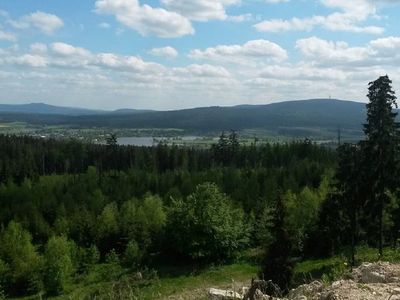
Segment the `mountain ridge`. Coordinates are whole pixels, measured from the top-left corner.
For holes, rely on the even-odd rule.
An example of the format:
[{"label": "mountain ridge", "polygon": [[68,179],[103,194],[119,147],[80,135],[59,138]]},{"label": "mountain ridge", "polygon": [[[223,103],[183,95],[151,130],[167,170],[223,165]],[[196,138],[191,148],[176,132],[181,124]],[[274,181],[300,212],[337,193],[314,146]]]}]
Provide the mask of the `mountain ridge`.
[{"label": "mountain ridge", "polygon": [[197,107],[166,110],[141,109],[127,108],[120,108],[112,110],[96,109],[57,105],[48,104],[43,102],[31,102],[19,104],[0,103],[0,113],[17,113],[21,112],[29,113],[50,114],[71,115],[106,114],[125,114],[141,112],[147,113],[150,112],[161,112],[184,111],[199,109],[204,109],[213,108],[217,109],[236,108],[257,108],[269,106],[276,106],[294,103],[314,102],[325,101],[335,101],[366,104],[362,102],[349,100],[335,99],[316,98],[314,99],[309,99],[289,100],[263,104],[241,104],[229,106],[221,106],[217,105],[211,106],[201,106]]},{"label": "mountain ridge", "polygon": [[98,109],[94,109],[75,107],[52,105],[41,102],[30,102],[32,103],[20,104],[0,104],[0,113],[17,113],[40,114],[55,115],[78,116],[92,115],[115,114],[124,114],[145,112],[149,112],[152,110],[146,110],[128,109],[124,108],[111,111],[104,110]]},{"label": "mountain ridge", "polygon": [[330,137],[337,135],[338,128],[341,128],[343,133],[348,132],[357,136],[362,136],[362,125],[365,121],[366,113],[366,103],[345,100],[331,99],[311,99],[280,102],[261,105],[241,105],[228,107],[218,106],[166,111],[132,111],[126,109],[103,113],[80,115],[71,115],[28,113],[10,113],[0,112],[0,122],[11,122],[16,121],[39,125],[65,125],[89,128],[139,128],[146,129],[150,128],[169,129],[173,128],[180,129],[193,133],[211,133],[215,134],[221,131],[259,129],[279,135],[298,136],[308,136],[324,132],[324,137],[328,131]]}]

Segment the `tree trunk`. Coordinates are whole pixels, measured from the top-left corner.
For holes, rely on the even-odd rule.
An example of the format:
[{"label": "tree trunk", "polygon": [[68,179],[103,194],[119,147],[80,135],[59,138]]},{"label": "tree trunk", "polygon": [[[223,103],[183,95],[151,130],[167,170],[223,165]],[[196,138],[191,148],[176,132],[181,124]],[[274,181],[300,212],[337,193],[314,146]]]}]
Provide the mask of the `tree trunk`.
[{"label": "tree trunk", "polygon": [[379,253],[379,257],[382,258],[383,256],[383,200],[383,192],[380,196],[380,200],[379,215]]}]

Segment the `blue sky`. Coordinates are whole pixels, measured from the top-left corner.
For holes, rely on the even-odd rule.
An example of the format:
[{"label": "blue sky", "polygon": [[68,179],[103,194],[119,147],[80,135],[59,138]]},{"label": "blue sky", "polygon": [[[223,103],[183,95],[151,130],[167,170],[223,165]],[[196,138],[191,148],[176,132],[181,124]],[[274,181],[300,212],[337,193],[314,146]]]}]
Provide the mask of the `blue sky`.
[{"label": "blue sky", "polygon": [[289,100],[328,97],[364,101],[368,82],[383,74],[390,74],[395,88],[400,87],[400,0],[177,0],[0,0],[0,103],[44,102],[57,105],[110,109],[125,107],[134,108],[171,109],[215,105],[258,104]]}]

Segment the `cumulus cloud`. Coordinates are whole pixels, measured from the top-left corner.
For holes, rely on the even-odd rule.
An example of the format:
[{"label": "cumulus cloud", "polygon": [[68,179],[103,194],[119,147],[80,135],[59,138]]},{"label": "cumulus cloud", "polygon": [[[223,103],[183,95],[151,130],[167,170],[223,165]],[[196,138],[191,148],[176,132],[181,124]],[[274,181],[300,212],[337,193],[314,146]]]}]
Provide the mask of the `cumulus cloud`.
[{"label": "cumulus cloud", "polygon": [[64,24],[61,18],[53,14],[46,13],[44,12],[38,11],[22,17],[17,20],[10,20],[8,21],[13,27],[18,29],[35,28],[40,30],[46,34],[53,34],[57,30],[61,28]]},{"label": "cumulus cloud", "polygon": [[247,14],[238,15],[234,16],[229,16],[227,17],[227,21],[236,22],[234,23],[239,23],[253,20],[253,15],[251,13],[247,13]]},{"label": "cumulus cloud", "polygon": [[97,0],[95,4],[96,10],[97,13],[114,15],[119,22],[127,27],[132,29],[144,36],[155,36],[163,38],[174,38],[183,36],[193,34],[194,30],[190,21],[185,17],[175,12],[169,11],[162,8],[154,8],[146,4],[141,5],[138,0],[120,0],[116,1],[112,0]]},{"label": "cumulus cloud", "polygon": [[32,53],[41,54],[42,54],[46,53],[48,49],[46,44],[40,43],[35,43],[30,45],[30,49]]},{"label": "cumulus cloud", "polygon": [[0,30],[0,40],[8,41],[13,42],[15,42],[17,39],[15,35],[11,33]]},{"label": "cumulus cloud", "polygon": [[228,17],[226,11],[226,7],[231,5],[238,4],[242,1],[238,0],[193,0],[189,1],[185,0],[161,0],[165,7],[170,10],[175,11],[188,18],[192,20],[198,21],[219,20],[226,20]]},{"label": "cumulus cloud", "polygon": [[92,54],[87,50],[83,48],[73,46],[65,43],[58,42],[56,43],[51,44],[51,49],[55,54],[63,56],[86,57],[88,57]]},{"label": "cumulus cloud", "polygon": [[106,68],[114,70],[131,72],[150,73],[156,73],[160,74],[165,71],[165,67],[160,64],[145,61],[139,57],[133,56],[121,56],[110,53],[100,53],[94,57],[92,64],[98,66],[102,68]]},{"label": "cumulus cloud", "polygon": [[[127,106],[133,98],[140,107],[163,109],[211,105],[230,105],[242,103],[267,103],[273,100],[328,97],[330,93],[333,97],[349,99],[363,99],[368,82],[381,75],[388,73],[395,82],[400,81],[400,36],[389,36],[373,40],[357,47],[347,42],[325,40],[318,37],[299,39],[296,43],[296,48],[299,54],[297,59],[288,59],[287,51],[275,43],[265,40],[258,40],[236,45],[222,45],[206,49],[195,49],[189,53],[190,58],[200,61],[177,67],[160,64],[136,55],[121,55],[116,53],[96,52],[77,46],[60,42],[49,44],[32,44],[26,51],[15,46],[10,48],[0,49],[0,65],[9,65],[0,72],[0,96],[9,95],[8,99],[21,99],[35,96],[44,100],[57,98],[57,101],[68,101],[68,98],[81,100],[77,105],[91,105],[90,101],[95,101],[93,105],[113,108]],[[154,48],[163,53],[167,47]]]},{"label": "cumulus cloud", "polygon": [[188,74],[192,76],[199,77],[212,77],[210,78],[219,77],[229,77],[231,76],[228,70],[227,71],[224,67],[211,65],[207,64],[201,65],[197,64],[193,64],[183,68],[177,68],[173,69],[174,72],[182,75],[186,75]]},{"label": "cumulus cloud", "polygon": [[320,68],[316,67],[311,64],[299,63],[301,64],[295,65],[284,66],[276,65],[266,67],[259,73],[259,77],[264,78],[282,79],[284,78],[288,80],[298,80],[305,81],[303,80],[316,81],[339,80],[346,80],[346,73],[342,70],[337,69],[333,68]]},{"label": "cumulus cloud", "polygon": [[377,26],[365,26],[359,25],[370,17],[376,15],[376,4],[368,0],[355,0],[351,1],[343,0],[320,0],[323,5],[329,8],[341,10],[326,16],[315,16],[304,18],[293,18],[285,20],[283,19],[271,19],[260,22],[254,25],[255,29],[261,32],[303,31],[309,31],[319,26],[331,31],[344,31],[358,33],[381,34],[384,32],[384,28]]},{"label": "cumulus cloud", "polygon": [[193,59],[199,59],[219,61],[227,60],[238,63],[246,63],[247,59],[263,59],[273,61],[282,61],[288,58],[287,51],[275,43],[267,40],[251,40],[242,45],[221,45],[203,50],[195,49],[189,53],[189,57]]},{"label": "cumulus cloud", "polygon": [[306,57],[313,60],[316,64],[354,66],[366,66],[389,65],[395,65],[400,59],[400,37],[386,37],[370,41],[368,44],[362,47],[350,47],[347,42],[339,41],[337,42],[324,40],[317,37],[312,37],[305,39],[301,39],[296,42],[296,48]]},{"label": "cumulus cloud", "polygon": [[47,66],[47,62],[45,58],[39,55],[27,54],[23,54],[25,55],[12,56],[4,58],[3,59],[3,64],[12,64],[20,66],[26,66],[36,68],[42,67],[46,67]]},{"label": "cumulus cloud", "polygon": [[178,56],[178,52],[175,48],[168,46],[166,47],[158,48],[154,48],[149,51],[149,54],[160,57],[174,58]]}]

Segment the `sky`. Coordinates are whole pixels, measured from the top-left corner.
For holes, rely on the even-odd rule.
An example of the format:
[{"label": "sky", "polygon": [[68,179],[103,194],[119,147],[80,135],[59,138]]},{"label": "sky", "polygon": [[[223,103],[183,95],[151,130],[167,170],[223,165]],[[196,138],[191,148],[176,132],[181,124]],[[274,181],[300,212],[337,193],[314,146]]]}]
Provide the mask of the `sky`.
[{"label": "sky", "polygon": [[394,89],[400,91],[400,0],[67,0],[0,0],[0,102],[13,104],[39,102],[57,105],[103,109],[129,108],[166,110],[207,106],[227,106],[241,104],[266,104],[280,101],[328,97],[365,102],[369,82],[387,73],[392,80]]}]

